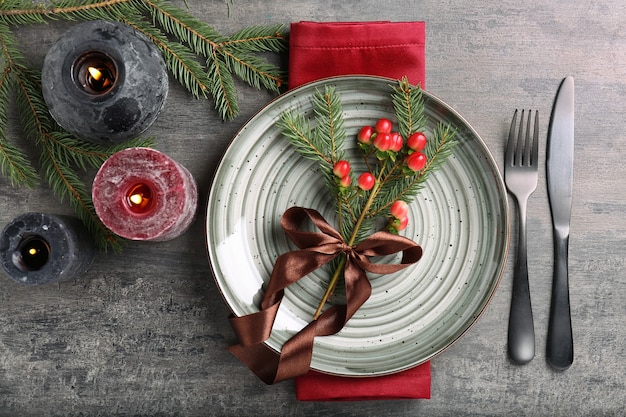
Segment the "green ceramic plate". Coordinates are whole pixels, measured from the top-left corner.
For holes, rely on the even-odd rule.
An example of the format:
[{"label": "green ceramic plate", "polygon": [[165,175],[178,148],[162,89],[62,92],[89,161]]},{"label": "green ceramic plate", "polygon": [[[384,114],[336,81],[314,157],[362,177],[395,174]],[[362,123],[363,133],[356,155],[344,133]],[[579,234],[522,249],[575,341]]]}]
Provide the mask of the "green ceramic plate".
[{"label": "green ceramic plate", "polygon": [[[442,169],[431,176],[410,209],[410,226],[402,233],[424,247],[424,257],[416,264],[396,274],[371,277],[373,291],[370,298],[337,335],[316,338],[311,366],[315,370],[345,376],[365,376],[395,373],[427,361],[459,339],[481,315],[497,288],[504,266],[509,242],[506,191],[492,156],[478,135],[461,116],[438,98],[425,92],[428,133],[441,121],[457,128],[459,144]],[[332,225],[334,219],[332,199],[326,191],[323,179],[315,164],[297,154],[275,125],[283,111],[293,108],[312,116],[311,98],[316,90],[330,83],[341,95],[348,133],[355,135],[361,126],[374,123],[380,117],[394,118],[390,97],[392,80],[374,77],[338,77],[311,83],[282,95],[254,116],[235,137],[218,167],[208,200],[206,232],[210,262],[217,285],[234,314],[240,316],[256,312],[263,294],[263,284],[268,281],[276,258],[284,252],[295,249],[280,227],[280,215],[288,208],[295,205],[318,209]],[[323,293],[329,270],[320,269],[288,288],[280,308],[268,345],[276,349],[308,323]]]}]

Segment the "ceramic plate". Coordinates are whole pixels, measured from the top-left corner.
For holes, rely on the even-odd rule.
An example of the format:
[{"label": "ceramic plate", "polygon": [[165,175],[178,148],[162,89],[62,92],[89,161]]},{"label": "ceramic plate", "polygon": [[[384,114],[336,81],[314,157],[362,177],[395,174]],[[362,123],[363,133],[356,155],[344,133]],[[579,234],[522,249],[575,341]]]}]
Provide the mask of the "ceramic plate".
[{"label": "ceramic plate", "polygon": [[[509,241],[506,192],[494,160],[480,137],[459,114],[439,99],[425,91],[427,134],[441,122],[449,124],[458,131],[454,153],[441,169],[428,178],[418,197],[410,206],[410,224],[403,234],[423,246],[425,256],[416,264],[395,274],[369,277],[373,288],[371,296],[341,331],[334,336],[316,337],[311,367],[317,371],[346,376],[365,376],[395,373],[425,362],[444,350],[463,335],[483,312],[495,291],[503,271]],[[206,232],[210,262],[217,285],[234,314],[240,316],[258,311],[264,283],[268,281],[276,259],[280,254],[295,249],[280,227],[280,217],[287,208],[295,205],[317,209],[332,225],[335,219],[332,198],[326,191],[323,178],[315,163],[299,156],[275,126],[284,110],[296,109],[312,118],[312,95],[328,83],[341,95],[348,135],[354,137],[361,126],[374,123],[380,117],[394,118],[390,96],[392,80],[374,77],[338,77],[311,83],[280,96],[247,122],[229,146],[217,170],[208,200]],[[321,297],[330,272],[320,268],[287,289],[267,344],[277,350],[310,321]]]}]

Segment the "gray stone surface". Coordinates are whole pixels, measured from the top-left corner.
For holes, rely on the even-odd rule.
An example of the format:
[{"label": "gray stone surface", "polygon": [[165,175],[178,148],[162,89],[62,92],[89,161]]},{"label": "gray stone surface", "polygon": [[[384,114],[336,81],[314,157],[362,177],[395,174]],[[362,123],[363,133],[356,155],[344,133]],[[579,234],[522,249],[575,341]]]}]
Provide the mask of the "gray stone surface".
[{"label": "gray stone surface", "polygon": [[[185,235],[167,243],[131,243],[122,255],[100,255],[83,279],[45,287],[23,287],[2,276],[0,280],[0,416],[60,416],[133,415],[137,416],[266,415],[332,416],[389,415],[468,416],[616,416],[625,415],[626,333],[626,194],[622,188],[626,176],[624,115],[626,111],[626,4],[622,0],[580,1],[393,1],[240,1],[228,6],[222,1],[188,0],[190,12],[227,34],[256,23],[286,23],[301,20],[425,20],[427,24],[427,88],[461,113],[482,136],[500,165],[511,117],[515,107],[539,108],[544,142],[554,94],[562,77],[573,74],[576,84],[576,134],[574,199],[570,256],[571,298],[576,361],[569,370],[558,374],[544,362],[552,267],[551,225],[543,167],[538,186],[529,203],[530,280],[538,353],[532,362],[523,366],[511,364],[506,355],[506,334],[513,265],[509,262],[502,282],[485,314],[464,338],[432,361],[432,400],[340,403],[297,403],[291,381],[266,387],[224,349],[234,338],[226,319],[229,313],[212,279],[205,251],[202,215]],[[238,128],[273,97],[268,92],[240,88],[242,114],[233,122],[223,123],[208,103],[194,99],[172,82],[167,104],[148,134],[158,137],[156,147],[185,165],[198,180],[202,201],[206,197],[216,165]],[[59,204],[46,187],[18,191],[0,177],[0,223],[5,224],[21,212],[50,210],[71,214],[68,204]],[[28,26],[17,31],[30,64],[41,66],[46,50],[69,25],[57,23],[45,26]],[[29,149],[18,128],[12,127],[8,134]]]}]

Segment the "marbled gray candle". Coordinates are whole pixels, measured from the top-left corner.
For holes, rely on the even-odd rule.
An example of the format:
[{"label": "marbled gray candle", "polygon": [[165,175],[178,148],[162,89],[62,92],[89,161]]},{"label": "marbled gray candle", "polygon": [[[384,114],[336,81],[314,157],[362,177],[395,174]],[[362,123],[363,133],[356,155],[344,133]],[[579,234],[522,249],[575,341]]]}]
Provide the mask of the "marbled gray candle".
[{"label": "marbled gray candle", "polygon": [[83,139],[99,144],[115,144],[139,135],[151,125],[164,105],[168,91],[168,77],[163,57],[151,41],[131,27],[118,22],[99,20],[80,24],[65,32],[50,49],[46,55],[42,71],[42,92],[52,117],[66,130]]}]

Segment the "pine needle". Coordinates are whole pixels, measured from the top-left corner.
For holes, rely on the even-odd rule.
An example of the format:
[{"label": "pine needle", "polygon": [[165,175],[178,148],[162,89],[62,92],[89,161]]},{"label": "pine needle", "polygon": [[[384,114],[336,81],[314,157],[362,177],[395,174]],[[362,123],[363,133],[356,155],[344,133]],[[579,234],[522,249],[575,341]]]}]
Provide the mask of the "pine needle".
[{"label": "pine needle", "polygon": [[216,109],[223,119],[232,119],[238,114],[239,109],[236,91],[234,81],[228,67],[227,63],[222,60],[215,52],[213,57],[207,60],[207,69],[210,81],[210,91],[215,102]]},{"label": "pine needle", "polygon": [[21,151],[9,143],[2,134],[0,137],[0,174],[9,178],[11,185],[15,187],[22,186],[33,188],[39,184],[39,176],[26,157]]},{"label": "pine needle", "polygon": [[[12,186],[25,186],[33,189],[39,182],[39,176],[28,160],[25,154],[16,147],[9,143],[4,133],[8,120],[7,112],[9,104],[10,93],[14,83],[12,71],[7,58],[8,51],[3,50],[2,59],[3,67],[1,68],[0,83],[0,174],[9,178]],[[5,43],[13,44],[13,39],[7,39],[8,34],[1,29],[7,29],[0,26],[0,35]]]}]

